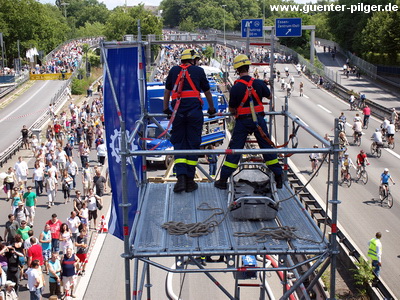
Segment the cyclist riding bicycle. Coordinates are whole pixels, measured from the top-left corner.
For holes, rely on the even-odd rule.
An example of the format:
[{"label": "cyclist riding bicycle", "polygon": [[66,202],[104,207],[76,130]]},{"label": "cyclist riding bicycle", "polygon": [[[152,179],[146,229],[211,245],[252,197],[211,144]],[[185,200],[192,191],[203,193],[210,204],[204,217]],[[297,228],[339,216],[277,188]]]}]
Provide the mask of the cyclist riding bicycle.
[{"label": "cyclist riding bicycle", "polygon": [[356,119],[354,123],[352,129],[353,127],[354,133],[353,132],[354,142],[358,136],[360,139],[362,135],[362,124],[361,119]]},{"label": "cyclist riding bicycle", "polygon": [[286,76],[287,77],[289,77],[289,68],[287,67],[284,68]]},{"label": "cyclist riding bicycle", "polygon": [[292,88],[291,90],[291,84],[287,83],[285,85],[285,88],[287,92],[287,96],[290,97],[291,93]]},{"label": "cyclist riding bicycle", "polygon": [[381,179],[380,181],[381,185],[380,185],[385,191],[386,196],[388,194],[388,190],[389,178],[393,185],[395,185],[395,183],[392,178],[389,172],[389,169],[387,168],[385,168],[383,173],[381,175]]},{"label": "cyclist riding bicycle", "polygon": [[341,112],[341,114],[338,118],[339,122],[339,130],[341,131],[345,131],[346,119],[347,121],[345,114],[344,116],[344,112]]},{"label": "cyclist riding bicycle", "polygon": [[285,90],[285,86],[286,86],[284,78],[282,76],[281,80],[280,84],[281,82],[281,90]]},{"label": "cyclist riding bicycle", "polygon": [[370,164],[367,158],[367,156],[364,151],[365,150],[360,150],[359,154],[357,156],[357,172],[359,172],[362,166],[363,167],[365,168],[365,166]]},{"label": "cyclist riding bicycle", "polygon": [[348,153],[345,153],[343,158],[341,160],[341,176],[342,178],[349,173],[349,169],[350,167],[354,167],[354,165]]},{"label": "cyclist riding bicycle", "polygon": [[294,88],[295,80],[293,74],[290,78],[290,85],[292,89]]},{"label": "cyclist riding bicycle", "polygon": [[303,95],[304,87],[304,83],[301,81],[299,85],[300,96],[302,97]]},{"label": "cyclist riding bicycle", "polygon": [[355,104],[355,96],[352,94],[350,97],[349,101],[350,105],[350,110],[353,110],[353,108]]},{"label": "cyclist riding bicycle", "polygon": [[392,144],[394,140],[395,128],[395,126],[392,120],[389,125],[386,128],[386,134],[387,140],[389,144]]},{"label": "cyclist riding bicycle", "polygon": [[374,134],[372,136],[373,141],[374,145],[376,145],[377,149],[379,147],[383,147],[382,133],[380,129],[378,128],[376,128]]},{"label": "cyclist riding bicycle", "polygon": [[355,117],[353,119],[354,122],[359,121],[357,120],[361,121],[361,117],[360,117],[359,113],[356,113]]},{"label": "cyclist riding bicycle", "polygon": [[384,120],[381,125],[381,129],[382,133],[385,137],[386,134],[386,131],[387,127],[390,123],[388,119],[385,116]]},{"label": "cyclist riding bicycle", "polygon": [[364,107],[365,105],[365,103],[366,97],[364,93],[360,93],[360,98],[361,106]]},{"label": "cyclist riding bicycle", "polygon": [[[311,153],[309,156],[311,163],[311,173],[312,173],[317,170],[317,165],[319,158],[320,158],[319,153]],[[312,147],[314,148],[318,148],[318,145],[316,144]]]},{"label": "cyclist riding bicycle", "polygon": [[365,127],[366,128],[369,121],[370,116],[371,114],[371,110],[368,105],[365,105],[364,109],[363,110],[364,119],[363,120],[363,127]]},{"label": "cyclist riding bicycle", "polygon": [[301,69],[302,69],[300,64],[297,64],[296,69],[299,76],[301,76]]},{"label": "cyclist riding bicycle", "polygon": [[394,124],[397,122],[398,118],[398,113],[397,113],[395,108],[392,108],[391,119],[391,120],[393,123]]}]

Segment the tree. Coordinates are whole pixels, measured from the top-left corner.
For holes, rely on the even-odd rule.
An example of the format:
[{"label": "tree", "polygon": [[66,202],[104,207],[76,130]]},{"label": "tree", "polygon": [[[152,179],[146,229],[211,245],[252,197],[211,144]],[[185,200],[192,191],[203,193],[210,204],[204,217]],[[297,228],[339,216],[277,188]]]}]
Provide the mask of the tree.
[{"label": "tree", "polygon": [[[362,11],[351,12],[351,10],[346,9],[339,12],[340,11],[328,12],[330,29],[335,39],[343,48],[348,49],[352,51],[361,52],[361,33],[368,21],[372,14],[368,14]],[[384,5],[388,4],[391,0],[364,0],[363,3],[365,5]],[[358,0],[339,0],[337,4],[341,5],[345,5],[347,7],[351,7],[351,5],[357,6],[360,1]]]},{"label": "tree", "polygon": [[375,63],[396,64],[397,56],[400,51],[400,39],[399,35],[400,29],[400,16],[398,12],[391,11],[393,12],[375,12],[372,17],[368,20],[367,24],[361,33],[361,51],[366,58],[368,53],[375,54],[379,54],[381,61],[372,61]]},{"label": "tree", "polygon": [[188,18],[180,22],[179,28],[181,31],[190,32],[194,32],[195,28],[195,22],[194,22],[192,17],[190,15]]},{"label": "tree", "polygon": [[124,35],[130,34],[137,35],[137,21],[141,19],[141,31],[143,35],[151,34],[162,35],[162,21],[150,11],[145,9],[143,4],[139,5],[134,7],[129,8],[126,13],[122,8],[117,8],[111,13],[106,25],[105,35],[108,40],[123,40]]},{"label": "tree", "polygon": [[0,31],[4,33],[4,40],[6,44],[7,57],[11,60],[17,57],[17,40],[20,40],[20,44],[21,56],[24,57],[26,52],[29,48],[34,47],[47,53],[66,40],[69,29],[59,11],[55,6],[47,4],[45,5],[33,0],[0,0],[0,13],[1,17],[0,26]]},{"label": "tree", "polygon": [[106,29],[106,28],[105,24],[102,24],[98,22],[91,23],[87,22],[86,21],[85,26],[78,28],[75,33],[75,36],[79,38],[84,37],[92,37],[103,36]]}]

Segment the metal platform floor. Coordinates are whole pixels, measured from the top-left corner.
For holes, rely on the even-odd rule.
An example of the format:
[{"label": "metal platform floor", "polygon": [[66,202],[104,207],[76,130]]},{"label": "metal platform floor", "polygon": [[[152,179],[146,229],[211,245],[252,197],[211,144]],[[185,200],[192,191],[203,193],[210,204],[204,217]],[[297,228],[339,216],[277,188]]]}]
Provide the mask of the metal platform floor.
[{"label": "metal platform floor", "polygon": [[[207,203],[212,207],[218,207],[227,212],[228,192],[214,187],[212,183],[199,183],[199,188],[195,192],[176,194],[172,191],[174,183],[165,184],[149,183],[144,187],[144,197],[147,201],[142,201],[135,228],[133,228],[130,240],[132,257],[184,256],[189,255],[229,255],[252,254],[322,254],[328,250],[328,244],[321,231],[305,210],[297,197],[281,202],[277,220],[265,221],[241,221],[233,219],[229,213],[223,222],[209,235],[194,238],[186,235],[171,235],[161,227],[167,221],[180,221],[186,223],[202,222],[214,212],[196,209],[203,203]],[[254,232],[264,227],[276,227],[279,226],[290,226],[296,228],[295,234],[298,238],[288,241],[269,238],[263,243],[256,242],[254,237],[235,237],[234,232]],[[277,192],[280,199],[286,199],[293,194],[286,183],[283,188]],[[217,220],[221,220],[223,216],[216,216]]]}]

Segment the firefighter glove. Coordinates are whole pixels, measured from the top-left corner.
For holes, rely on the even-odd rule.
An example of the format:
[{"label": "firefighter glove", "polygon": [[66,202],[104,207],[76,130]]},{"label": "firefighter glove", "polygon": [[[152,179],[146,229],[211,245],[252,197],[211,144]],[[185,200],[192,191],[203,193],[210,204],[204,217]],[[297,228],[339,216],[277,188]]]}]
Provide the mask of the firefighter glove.
[{"label": "firefighter glove", "polygon": [[213,116],[216,114],[216,109],[214,108],[209,108],[207,112],[211,118]]}]

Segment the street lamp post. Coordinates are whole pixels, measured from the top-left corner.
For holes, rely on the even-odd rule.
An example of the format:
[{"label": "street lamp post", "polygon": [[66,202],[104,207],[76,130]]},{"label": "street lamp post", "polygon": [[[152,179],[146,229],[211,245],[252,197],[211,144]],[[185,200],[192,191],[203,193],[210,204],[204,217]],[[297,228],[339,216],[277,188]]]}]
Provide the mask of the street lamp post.
[{"label": "street lamp post", "polygon": [[[265,0],[263,0],[263,24],[265,24]],[[265,35],[264,28],[262,29],[263,31],[263,40],[265,43]]]},{"label": "street lamp post", "polygon": [[220,5],[223,7],[224,11],[223,22],[224,38],[224,46],[226,46],[226,37],[225,22],[225,14],[226,12],[225,7],[228,5]]}]

